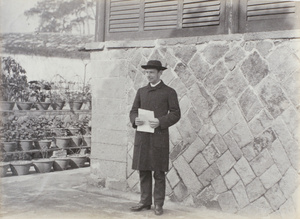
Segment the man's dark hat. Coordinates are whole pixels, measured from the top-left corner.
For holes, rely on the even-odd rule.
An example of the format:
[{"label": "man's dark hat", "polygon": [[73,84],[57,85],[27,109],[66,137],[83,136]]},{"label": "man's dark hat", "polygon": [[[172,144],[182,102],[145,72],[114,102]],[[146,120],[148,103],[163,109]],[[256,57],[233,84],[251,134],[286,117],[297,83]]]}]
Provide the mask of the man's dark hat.
[{"label": "man's dark hat", "polygon": [[161,62],[157,60],[149,60],[147,63],[147,65],[142,65],[141,67],[144,69],[151,69],[164,70],[168,68],[164,67],[163,67]]}]

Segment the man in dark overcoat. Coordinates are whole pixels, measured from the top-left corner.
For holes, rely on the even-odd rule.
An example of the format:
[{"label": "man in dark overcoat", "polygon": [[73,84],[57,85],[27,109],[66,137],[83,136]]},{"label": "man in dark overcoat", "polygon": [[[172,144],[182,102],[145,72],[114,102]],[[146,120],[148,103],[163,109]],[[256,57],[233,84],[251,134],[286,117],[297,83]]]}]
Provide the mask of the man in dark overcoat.
[{"label": "man in dark overcoat", "polygon": [[138,89],[130,114],[130,118],[133,128],[136,128],[146,122],[139,118],[138,111],[139,108],[147,110],[153,111],[155,118],[149,121],[150,127],[154,129],[154,133],[136,131],[135,135],[134,146],[132,169],[139,170],[141,196],[140,201],[136,206],[131,207],[131,211],[139,211],[145,209],[151,209],[152,201],[152,170],[154,173],[153,177],[155,182],[154,187],[154,211],[157,216],[163,214],[163,206],[165,198],[165,193],[166,183],[165,174],[169,169],[169,132],[168,128],[178,122],[181,116],[177,95],[176,91],[170,87],[164,84],[160,78],[163,72],[166,68],[162,66],[161,62],[156,60],[150,60],[147,64],[141,66],[145,71],[149,84],[146,86]]}]

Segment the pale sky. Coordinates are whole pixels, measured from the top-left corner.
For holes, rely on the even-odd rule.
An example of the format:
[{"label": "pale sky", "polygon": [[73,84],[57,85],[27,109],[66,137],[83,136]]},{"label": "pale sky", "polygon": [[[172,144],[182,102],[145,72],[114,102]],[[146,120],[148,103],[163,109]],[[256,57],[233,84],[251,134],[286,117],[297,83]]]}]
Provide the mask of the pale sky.
[{"label": "pale sky", "polygon": [[1,33],[13,33],[20,32],[18,33],[34,32],[36,28],[38,25],[38,19],[34,18],[27,20],[27,18],[24,14],[24,11],[29,9],[35,6],[35,5],[38,0],[0,0],[0,29]]}]

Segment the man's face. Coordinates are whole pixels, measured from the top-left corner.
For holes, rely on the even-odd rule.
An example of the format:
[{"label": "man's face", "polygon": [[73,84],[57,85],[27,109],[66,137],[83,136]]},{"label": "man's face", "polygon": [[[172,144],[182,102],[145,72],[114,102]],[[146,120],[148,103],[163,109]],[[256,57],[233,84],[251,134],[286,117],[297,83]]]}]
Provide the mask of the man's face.
[{"label": "man's face", "polygon": [[147,77],[148,81],[152,84],[157,84],[155,83],[159,82],[160,78],[162,74],[162,71],[160,71],[156,69],[147,69],[145,70],[145,74]]}]

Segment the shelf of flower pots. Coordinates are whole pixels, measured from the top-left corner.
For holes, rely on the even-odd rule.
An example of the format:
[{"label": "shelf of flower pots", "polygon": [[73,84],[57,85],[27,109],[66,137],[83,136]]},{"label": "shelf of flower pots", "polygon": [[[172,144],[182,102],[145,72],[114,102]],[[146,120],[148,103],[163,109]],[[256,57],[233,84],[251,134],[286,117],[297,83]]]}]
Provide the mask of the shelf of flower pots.
[{"label": "shelf of flower pots", "polygon": [[[39,149],[35,149],[26,151],[16,151],[6,152],[2,152],[2,154],[11,154],[23,152],[25,153],[29,153],[44,152],[50,152],[55,151],[62,150],[62,148],[58,148],[59,147],[55,148],[50,148],[46,150]],[[63,150],[67,150],[80,149],[89,149],[92,147],[88,146],[81,146],[75,147],[75,146],[73,147],[63,148]]]}]

